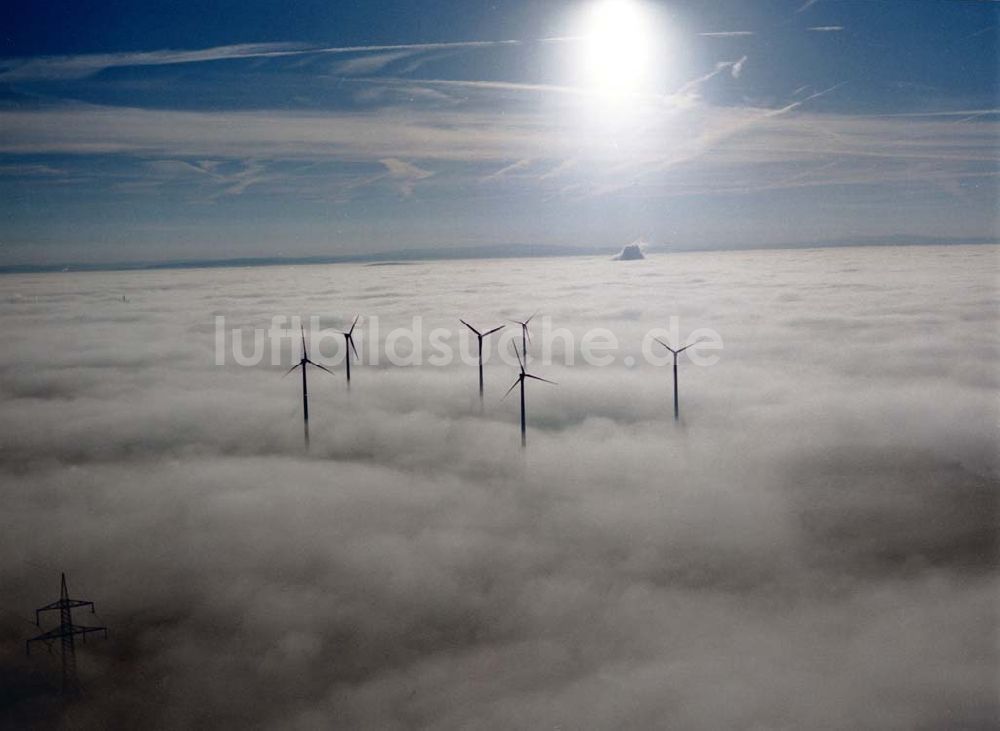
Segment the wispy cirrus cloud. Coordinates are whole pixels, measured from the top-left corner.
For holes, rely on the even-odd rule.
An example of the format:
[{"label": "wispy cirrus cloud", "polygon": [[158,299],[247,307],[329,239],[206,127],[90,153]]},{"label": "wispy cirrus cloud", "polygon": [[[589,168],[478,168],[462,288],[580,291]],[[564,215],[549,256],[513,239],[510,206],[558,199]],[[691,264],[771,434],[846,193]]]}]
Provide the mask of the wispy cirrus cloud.
[{"label": "wispy cirrus cloud", "polygon": [[486,182],[499,179],[511,173],[529,168],[534,162],[531,158],[525,158],[508,165],[504,166],[498,170],[481,178],[479,182]]},{"label": "wispy cirrus cloud", "polygon": [[834,25],[828,26],[816,26],[807,28],[808,31],[815,32],[840,32],[846,29],[844,26]]},{"label": "wispy cirrus cloud", "polygon": [[734,77],[738,79],[747,60],[747,56],[743,56],[738,61],[726,61],[717,63],[713,70],[703,75],[688,81],[675,91],[673,97],[680,99],[690,99],[696,97],[699,89],[704,83],[714,78],[727,71]]},{"label": "wispy cirrus cloud", "polygon": [[829,94],[844,86],[845,82],[841,82],[825,89],[814,93],[804,98],[790,103],[780,108],[766,111],[764,115],[770,117],[785,114],[797,108],[810,101],[820,98]]},{"label": "wispy cirrus cloud", "polygon": [[874,115],[863,115],[868,116],[888,118],[897,117],[911,117],[915,118],[924,117],[928,118],[937,117],[972,117],[995,116],[1000,115],[1000,108],[994,108],[990,109],[966,109],[923,112],[890,113]]},{"label": "wispy cirrus cloud", "polygon": [[393,86],[449,88],[493,92],[504,92],[550,94],[590,97],[598,96],[603,92],[599,90],[577,86],[482,80],[458,79],[419,79],[385,76],[387,77],[365,77],[352,80],[358,83]]},{"label": "wispy cirrus cloud", "polygon": [[561,161],[557,164],[538,177],[538,180],[547,180],[561,176],[573,168],[577,165],[577,160],[574,158],[569,158]]},{"label": "wispy cirrus cloud", "polygon": [[415,51],[393,51],[392,52],[368,54],[336,62],[330,69],[331,74],[348,76],[374,74],[381,71],[393,63],[412,57]]},{"label": "wispy cirrus cloud", "polygon": [[191,192],[191,199],[209,202],[225,197],[241,195],[254,185],[273,182],[281,177],[271,171],[268,161],[252,159],[242,160],[190,160],[174,158],[147,161],[144,166],[146,173],[143,179],[128,180],[114,184],[116,189],[132,190],[141,189],[161,189],[166,186],[183,186]]},{"label": "wispy cirrus cloud", "polygon": [[[607,95],[604,89],[584,86],[545,84],[484,80],[460,79],[442,79],[412,78],[396,76],[367,76],[342,80],[366,85],[396,87],[411,89],[458,89],[465,92],[500,93],[565,96],[570,98],[595,99],[605,99]],[[735,61],[721,61],[709,72],[684,82],[674,91],[666,94],[640,91],[624,94],[620,98],[631,99],[638,103],[665,103],[669,105],[687,105],[697,96],[697,92],[703,84],[727,71],[737,80],[741,74],[749,57],[745,55]]]},{"label": "wispy cirrus cloud", "polygon": [[740,60],[735,63],[731,68],[731,74],[734,79],[739,79],[742,74],[743,70],[748,59],[748,56],[743,56]]},{"label": "wispy cirrus cloud", "polygon": [[[225,181],[228,173],[199,160],[298,160],[397,161],[382,165],[398,179],[423,179],[431,175],[421,161],[433,160],[493,165],[495,173],[508,174],[511,161],[523,169],[529,160],[622,160],[623,151],[581,144],[580,132],[570,120],[526,109],[497,116],[488,111],[459,106],[448,110],[399,110],[387,108],[363,112],[250,111],[204,112],[68,105],[54,108],[0,111],[0,125],[5,131],[0,152],[12,154],[51,154],[90,155],[97,153],[164,158],[156,164],[160,173],[171,171]],[[753,150],[760,161],[790,159],[816,149],[816,135],[844,141],[827,152],[848,155],[878,154],[898,159],[994,160],[994,123],[960,124],[955,120],[971,110],[901,117],[824,114],[803,111],[806,104],[836,91],[838,84],[779,107],[666,106],[631,133],[637,138],[631,155],[640,160],[654,160],[696,147],[727,142],[729,152],[754,147],[746,132],[765,132],[781,123],[781,133],[768,141],[770,148]],[[712,73],[731,71],[736,61]],[[992,110],[977,110],[985,116]]]},{"label": "wispy cirrus cloud", "polygon": [[232,45],[196,50],[162,50],[146,52],[128,52],[108,54],[88,54],[19,58],[8,58],[0,60],[0,81],[55,80],[84,78],[111,68],[142,66],[157,66],[253,58],[270,58],[302,54],[307,52],[302,43],[261,43]]},{"label": "wispy cirrus cloud", "polygon": [[[0,153],[15,155],[64,154],[153,159],[154,183],[186,177],[207,182],[195,197],[213,199],[273,188],[297,190],[302,186],[301,162],[346,163],[351,172],[310,182],[318,190],[346,191],[372,186],[396,191],[404,198],[414,195],[421,181],[436,175],[435,185],[494,181],[511,175],[526,186],[607,195],[650,184],[682,166],[687,172],[707,164],[732,167],[735,179],[758,167],[787,165],[806,160],[819,163],[807,182],[819,185],[826,179],[850,180],[851,165],[827,165],[835,159],[878,157],[904,161],[937,160],[943,178],[981,173],[970,168],[989,156],[988,143],[976,128],[956,133],[956,121],[881,121],[806,112],[806,105],[837,90],[840,84],[809,94],[804,85],[780,105],[707,103],[702,91],[715,77],[741,79],[749,57],[723,61],[665,94],[635,94],[628,98],[636,119],[610,134],[595,134],[581,123],[601,101],[601,91],[581,86],[469,78],[409,78],[393,65],[473,48],[515,45],[522,41],[472,41],[448,43],[323,47],[282,44],[238,45],[191,51],[76,56],[0,62],[0,79],[77,78],[118,66],[179,64],[232,59],[337,56],[334,64],[311,78],[333,84],[351,84],[366,105],[339,109],[165,110],[72,104],[0,111]],[[803,183],[795,172],[771,182],[777,186]],[[752,36],[752,30],[703,33],[709,36]],[[546,41],[573,42],[580,38],[567,36]],[[813,29],[831,31],[840,26],[817,26]],[[393,66],[395,76],[378,75]],[[781,121],[782,135],[770,134]]]},{"label": "wispy cirrus cloud", "polygon": [[420,52],[453,49],[480,48],[521,45],[521,40],[499,40],[494,41],[468,41],[433,43],[326,47],[294,43],[274,43],[240,44],[193,50],[161,50],[145,52],[128,52],[108,54],[90,54],[0,59],[0,81],[57,80],[85,78],[111,68],[172,65],[224,61],[229,60],[279,58],[313,54],[326,55],[376,53],[384,55],[394,51],[398,58]]},{"label": "wispy cirrus cloud", "polygon": [[65,175],[67,171],[63,168],[59,168],[46,164],[31,164],[12,163],[10,164],[0,164],[0,176],[25,177],[44,177]]},{"label": "wispy cirrus cloud", "polygon": [[411,197],[416,183],[434,175],[431,171],[423,169],[412,163],[393,158],[386,158],[379,161],[387,170],[386,177],[395,183],[398,190],[403,197]]}]

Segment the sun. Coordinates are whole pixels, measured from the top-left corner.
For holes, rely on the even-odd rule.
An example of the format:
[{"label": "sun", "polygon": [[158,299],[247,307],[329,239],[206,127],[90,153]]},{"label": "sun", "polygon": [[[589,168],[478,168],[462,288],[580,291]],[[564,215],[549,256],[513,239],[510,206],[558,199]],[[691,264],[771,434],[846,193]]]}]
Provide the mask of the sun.
[{"label": "sun", "polygon": [[651,47],[650,22],[641,4],[632,0],[599,0],[590,7],[585,28],[582,65],[587,83],[604,93],[612,95],[625,95],[639,91],[646,83],[650,75]]}]

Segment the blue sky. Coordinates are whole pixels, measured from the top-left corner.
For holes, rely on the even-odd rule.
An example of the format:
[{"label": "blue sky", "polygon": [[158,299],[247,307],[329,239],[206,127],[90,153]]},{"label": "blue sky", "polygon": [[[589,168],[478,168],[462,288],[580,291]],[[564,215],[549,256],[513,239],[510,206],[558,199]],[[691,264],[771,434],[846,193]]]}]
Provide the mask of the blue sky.
[{"label": "blue sky", "polygon": [[609,246],[644,237],[651,243],[676,247],[740,247],[907,235],[962,239],[996,236],[999,3],[986,0],[598,0],[594,2],[59,2],[5,5],[0,85],[0,264],[337,254],[415,248],[522,243]]}]

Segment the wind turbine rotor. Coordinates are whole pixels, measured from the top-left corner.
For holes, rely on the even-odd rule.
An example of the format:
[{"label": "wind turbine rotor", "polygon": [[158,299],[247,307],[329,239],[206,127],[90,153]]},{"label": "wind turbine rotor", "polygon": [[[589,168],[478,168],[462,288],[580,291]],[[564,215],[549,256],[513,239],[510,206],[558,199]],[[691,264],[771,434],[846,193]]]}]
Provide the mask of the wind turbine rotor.
[{"label": "wind turbine rotor", "polygon": [[502,398],[501,401],[505,400],[508,395],[522,382],[524,375],[519,375],[518,377]]},{"label": "wind turbine rotor", "polygon": [[679,352],[658,338],[654,338],[654,340],[666,348],[675,355]]},{"label": "wind turbine rotor", "polygon": [[334,375],[332,371],[325,367],[310,360],[306,359],[305,362],[314,366],[333,375]]},{"label": "wind turbine rotor", "polygon": [[479,337],[483,337],[481,333],[475,328],[468,323],[463,319],[460,318],[460,322],[463,324],[473,332]]},{"label": "wind turbine rotor", "polygon": [[525,374],[525,368],[524,363],[515,345],[512,344],[512,349],[515,354],[517,358],[520,369],[522,375]]},{"label": "wind turbine rotor", "polygon": [[546,379],[530,374],[525,373],[524,376],[525,378],[529,378],[554,385],[558,385],[558,383],[550,380]]}]

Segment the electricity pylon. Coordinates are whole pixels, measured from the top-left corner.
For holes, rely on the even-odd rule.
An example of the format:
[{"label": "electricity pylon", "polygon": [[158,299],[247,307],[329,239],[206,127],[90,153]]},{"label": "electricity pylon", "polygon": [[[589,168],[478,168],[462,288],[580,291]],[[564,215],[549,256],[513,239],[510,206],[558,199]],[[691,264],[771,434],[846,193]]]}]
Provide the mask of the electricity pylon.
[{"label": "electricity pylon", "polygon": [[60,616],[60,624],[58,628],[48,631],[26,641],[26,653],[30,655],[31,642],[61,640],[62,680],[62,692],[66,695],[72,694],[80,690],[76,671],[75,646],[74,636],[81,635],[85,640],[87,633],[102,632],[107,639],[107,628],[73,625],[71,611],[75,608],[90,607],[93,614],[95,610],[94,603],[90,601],[70,598],[67,587],[65,573],[61,577],[61,590],[60,599],[36,610],[36,625],[40,627],[40,613],[47,611],[59,610]]}]

